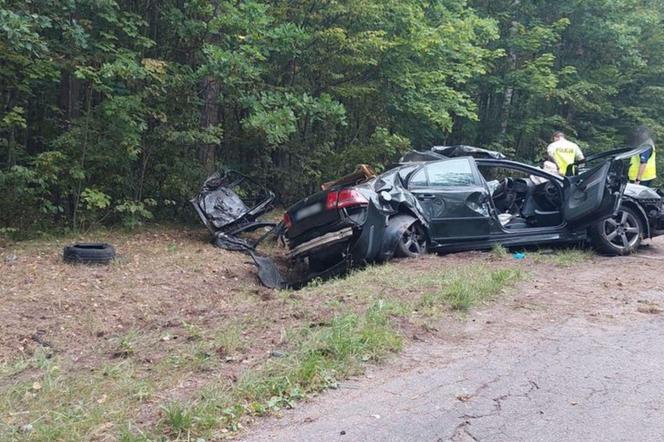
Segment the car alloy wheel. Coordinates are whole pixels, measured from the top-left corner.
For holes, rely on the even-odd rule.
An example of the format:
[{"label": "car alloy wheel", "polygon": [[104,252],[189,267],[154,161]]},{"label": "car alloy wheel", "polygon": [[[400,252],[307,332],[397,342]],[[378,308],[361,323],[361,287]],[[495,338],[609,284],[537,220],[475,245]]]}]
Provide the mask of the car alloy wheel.
[{"label": "car alloy wheel", "polygon": [[607,218],[603,221],[602,234],[606,240],[619,250],[628,250],[633,248],[640,239],[641,231],[639,222],[633,214],[629,211],[621,209],[615,216]]},{"label": "car alloy wheel", "polygon": [[415,256],[423,254],[426,250],[426,238],[419,223],[416,222],[410,225],[403,234],[401,238],[403,249],[408,251],[410,256]]}]

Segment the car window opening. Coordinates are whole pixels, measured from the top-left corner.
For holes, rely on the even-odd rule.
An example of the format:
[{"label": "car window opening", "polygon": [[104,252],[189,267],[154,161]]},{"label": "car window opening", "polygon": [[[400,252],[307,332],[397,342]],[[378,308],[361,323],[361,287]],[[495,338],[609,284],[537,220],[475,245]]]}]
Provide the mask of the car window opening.
[{"label": "car window opening", "polygon": [[480,172],[487,183],[491,197],[491,202],[495,211],[495,215],[504,230],[511,231],[525,229],[560,226],[563,224],[562,207],[563,201],[561,188],[558,184],[547,179],[543,176],[529,174],[520,170],[494,166],[480,166]]}]

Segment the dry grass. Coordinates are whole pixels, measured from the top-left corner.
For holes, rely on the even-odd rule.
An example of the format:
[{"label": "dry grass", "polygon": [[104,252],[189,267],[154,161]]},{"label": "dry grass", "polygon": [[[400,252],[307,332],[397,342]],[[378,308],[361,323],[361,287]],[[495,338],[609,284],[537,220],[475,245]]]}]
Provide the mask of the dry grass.
[{"label": "dry grass", "polygon": [[[0,315],[0,440],[116,440],[224,438],[254,417],[284,407],[314,391],[336,385],[339,380],[362,369],[363,363],[379,360],[400,348],[408,327],[416,327],[422,317],[435,318],[454,310],[463,310],[492,297],[517,281],[519,273],[478,253],[398,262],[368,268],[342,279],[308,287],[300,291],[271,292],[258,286],[253,268],[246,256],[212,248],[204,231],[164,229],[133,234],[107,232],[93,239],[115,243],[121,257],[108,267],[72,266],[61,262],[60,253],[65,241],[12,243],[0,249],[3,298]],[[15,254],[18,259],[3,259]]]}]

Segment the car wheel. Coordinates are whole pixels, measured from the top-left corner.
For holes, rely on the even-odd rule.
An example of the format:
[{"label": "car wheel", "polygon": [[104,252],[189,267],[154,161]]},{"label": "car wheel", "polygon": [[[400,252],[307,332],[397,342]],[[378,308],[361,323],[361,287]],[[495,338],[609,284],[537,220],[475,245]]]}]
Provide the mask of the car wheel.
[{"label": "car wheel", "polygon": [[591,229],[591,237],[593,244],[598,251],[611,255],[628,255],[637,250],[641,242],[644,228],[638,215],[634,210],[626,206],[621,206],[616,215],[608,217],[596,223]]},{"label": "car wheel", "polygon": [[411,258],[420,256],[426,252],[426,235],[422,226],[419,222],[415,222],[408,226],[401,236],[398,242],[396,252],[396,256],[401,257],[406,257]]}]

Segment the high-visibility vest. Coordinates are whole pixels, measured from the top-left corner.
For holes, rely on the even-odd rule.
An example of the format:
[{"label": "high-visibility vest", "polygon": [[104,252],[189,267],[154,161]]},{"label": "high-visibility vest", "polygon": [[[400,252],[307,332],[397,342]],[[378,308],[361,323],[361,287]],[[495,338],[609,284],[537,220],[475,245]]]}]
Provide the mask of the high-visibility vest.
[{"label": "high-visibility vest", "polygon": [[[652,180],[656,178],[656,152],[654,146],[651,155],[646,165],[645,169],[641,178],[641,181],[648,181]],[[637,178],[641,163],[640,159],[640,155],[636,155],[631,158],[631,161],[628,176],[630,181],[635,181]]]},{"label": "high-visibility vest", "polygon": [[560,146],[555,149],[553,153],[553,158],[555,162],[558,167],[560,174],[564,176],[567,174],[567,169],[569,165],[574,163],[576,158],[576,149],[572,146]]}]

